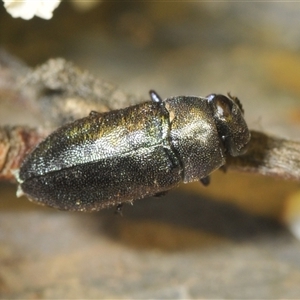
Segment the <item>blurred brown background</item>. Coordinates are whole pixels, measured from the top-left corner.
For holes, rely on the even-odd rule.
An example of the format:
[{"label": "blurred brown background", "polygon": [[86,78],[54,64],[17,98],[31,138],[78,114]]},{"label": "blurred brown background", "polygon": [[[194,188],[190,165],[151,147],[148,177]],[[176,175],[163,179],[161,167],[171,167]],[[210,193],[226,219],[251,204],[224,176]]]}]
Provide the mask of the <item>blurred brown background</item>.
[{"label": "blurred brown background", "polygon": [[[300,298],[300,244],[281,223],[289,219],[291,213],[297,216],[297,207],[291,209],[291,202],[300,203],[298,183],[245,174],[216,172],[212,177],[212,184],[206,188],[197,183],[183,186],[164,197],[137,201],[124,207],[123,217],[115,216],[113,209],[91,214],[60,212],[32,204],[25,198],[16,199],[16,186],[0,184],[0,295],[4,298],[136,298],[182,299],[195,298]],[[97,76],[120,86],[124,91],[141,95],[147,100],[149,89],[155,89],[163,98],[175,95],[195,95],[204,96],[211,93],[232,93],[241,99],[249,127],[286,138],[299,139],[300,119],[300,4],[291,2],[269,3],[232,2],[228,3],[169,2],[101,2],[88,11],[80,10],[70,2],[65,1],[54,12],[54,17],[50,20],[35,18],[29,21],[13,19],[0,4],[0,45],[32,67],[54,57],[63,57],[90,71]],[[37,124],[30,115],[10,103],[9,99],[0,103],[0,124]]]}]

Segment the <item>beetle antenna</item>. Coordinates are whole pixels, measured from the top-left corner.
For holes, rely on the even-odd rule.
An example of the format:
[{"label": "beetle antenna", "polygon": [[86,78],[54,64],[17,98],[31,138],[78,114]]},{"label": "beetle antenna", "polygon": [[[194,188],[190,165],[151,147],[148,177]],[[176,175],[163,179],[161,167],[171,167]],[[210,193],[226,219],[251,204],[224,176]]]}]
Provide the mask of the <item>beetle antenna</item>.
[{"label": "beetle antenna", "polygon": [[231,95],[229,91],[227,94],[229,98],[235,102],[238,106],[239,108],[242,112],[244,115],[244,110],[240,101],[238,97],[234,96]]}]

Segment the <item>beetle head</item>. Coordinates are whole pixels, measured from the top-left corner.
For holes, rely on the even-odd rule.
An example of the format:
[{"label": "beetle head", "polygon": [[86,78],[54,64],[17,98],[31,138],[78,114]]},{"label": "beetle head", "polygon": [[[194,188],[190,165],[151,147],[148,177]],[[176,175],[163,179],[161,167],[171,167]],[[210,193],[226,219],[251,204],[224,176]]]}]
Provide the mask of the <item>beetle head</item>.
[{"label": "beetle head", "polygon": [[207,97],[208,101],[212,109],[215,122],[217,127],[218,133],[223,142],[225,149],[233,156],[237,156],[242,154],[246,152],[248,143],[250,139],[250,133],[247,126],[243,116],[243,110],[240,101],[235,97],[231,97],[229,93],[228,96],[212,94]]}]

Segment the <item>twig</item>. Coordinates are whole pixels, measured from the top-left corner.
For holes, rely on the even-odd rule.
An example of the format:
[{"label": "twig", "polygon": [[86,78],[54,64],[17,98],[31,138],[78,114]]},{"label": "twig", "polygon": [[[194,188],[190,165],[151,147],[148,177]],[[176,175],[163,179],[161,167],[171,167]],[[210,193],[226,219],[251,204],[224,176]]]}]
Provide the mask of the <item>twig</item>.
[{"label": "twig", "polygon": [[14,182],[15,180],[13,173],[13,171],[19,168],[22,161],[26,154],[36,145],[41,141],[44,136],[41,132],[40,134],[36,129],[31,129],[27,127],[19,127],[21,126],[11,127],[6,126],[4,127],[0,127],[0,181],[9,181]]},{"label": "twig", "polygon": [[292,180],[300,181],[300,142],[283,139],[276,137],[270,136],[264,133],[256,131],[251,131],[251,139],[247,153],[245,155],[238,157],[227,157],[227,165],[229,169],[245,172],[258,174]]},{"label": "twig", "polygon": [[15,58],[4,51],[0,49],[0,100],[5,99],[15,103],[19,106],[23,106],[41,120],[42,126],[52,130],[68,122],[87,116],[91,110],[102,112],[121,108],[141,102],[144,100],[131,94],[127,94],[116,86],[103,80],[98,79],[86,71],[82,71],[72,63],[60,58],[56,59],[52,59],[34,69],[30,69]]},{"label": "twig", "polygon": [[[285,179],[300,181],[300,142],[291,141],[269,136],[261,132],[251,131],[251,139],[247,153],[239,157],[234,157],[228,156],[226,165],[227,169],[235,170],[242,172],[253,173]],[[12,171],[19,168],[22,161],[25,156],[46,134],[26,127],[5,127],[0,129],[0,180],[5,181],[15,181]]]}]

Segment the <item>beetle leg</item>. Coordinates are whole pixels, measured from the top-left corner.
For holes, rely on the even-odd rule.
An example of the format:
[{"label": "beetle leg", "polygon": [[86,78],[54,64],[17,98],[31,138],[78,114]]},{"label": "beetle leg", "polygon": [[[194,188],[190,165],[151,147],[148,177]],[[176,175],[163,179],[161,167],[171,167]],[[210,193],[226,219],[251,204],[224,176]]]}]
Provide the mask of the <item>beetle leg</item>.
[{"label": "beetle leg", "polygon": [[149,92],[151,100],[154,102],[158,103],[162,103],[162,99],[161,98],[154,90],[150,90]]},{"label": "beetle leg", "polygon": [[208,186],[210,183],[210,176],[207,176],[202,178],[201,177],[200,181],[204,186]]},{"label": "beetle leg", "polygon": [[163,192],[159,192],[154,195],[154,197],[159,197],[164,196],[169,192],[167,191],[161,191]]},{"label": "beetle leg", "polygon": [[122,216],[124,215],[122,213],[123,203],[119,203],[116,207],[115,214]]}]

